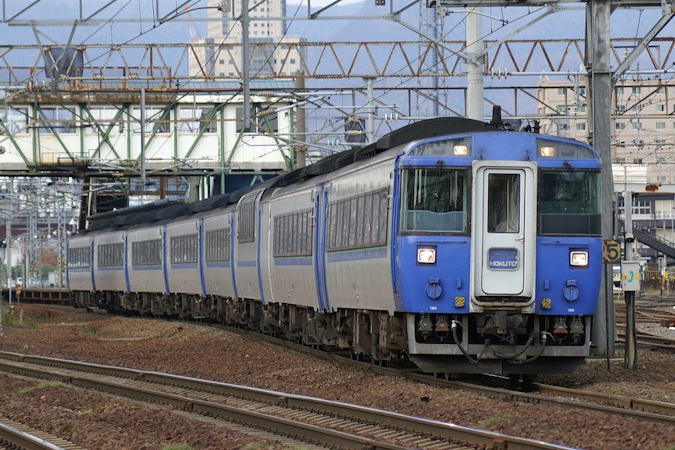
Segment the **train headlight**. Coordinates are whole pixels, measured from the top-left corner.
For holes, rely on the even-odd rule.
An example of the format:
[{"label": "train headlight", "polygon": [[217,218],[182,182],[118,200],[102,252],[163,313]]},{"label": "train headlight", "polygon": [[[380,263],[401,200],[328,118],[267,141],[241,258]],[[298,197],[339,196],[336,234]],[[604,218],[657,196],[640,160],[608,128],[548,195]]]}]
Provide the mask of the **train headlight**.
[{"label": "train headlight", "polygon": [[588,251],[572,251],[570,254],[570,265],[577,267],[584,267],[588,266]]},{"label": "train headlight", "polygon": [[554,146],[543,146],[539,148],[539,152],[541,157],[555,157],[556,155],[556,150]]},{"label": "train headlight", "polygon": [[458,144],[453,146],[453,154],[456,156],[467,156],[468,154],[468,146],[463,144]]},{"label": "train headlight", "polygon": [[436,247],[419,247],[417,250],[417,264],[436,264]]}]

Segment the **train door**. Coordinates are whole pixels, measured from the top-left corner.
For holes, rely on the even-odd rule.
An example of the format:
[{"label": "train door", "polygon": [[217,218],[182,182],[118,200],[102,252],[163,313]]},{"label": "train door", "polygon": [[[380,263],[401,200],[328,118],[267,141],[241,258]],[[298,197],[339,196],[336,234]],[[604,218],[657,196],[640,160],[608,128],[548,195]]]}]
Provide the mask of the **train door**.
[{"label": "train door", "polygon": [[510,296],[532,298],[534,293],[536,236],[536,167],[535,163],[519,162],[500,162],[498,166],[493,162],[482,161],[474,163],[473,172],[474,177],[473,228],[473,293],[477,301],[491,301],[493,297]]}]

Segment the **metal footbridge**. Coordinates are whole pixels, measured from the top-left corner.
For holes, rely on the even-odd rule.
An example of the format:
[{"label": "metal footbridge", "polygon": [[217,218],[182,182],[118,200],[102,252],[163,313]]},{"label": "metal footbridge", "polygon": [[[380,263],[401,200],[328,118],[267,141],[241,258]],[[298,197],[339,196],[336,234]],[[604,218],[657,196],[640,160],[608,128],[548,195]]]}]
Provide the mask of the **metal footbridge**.
[{"label": "metal footbridge", "polygon": [[657,236],[648,228],[644,227],[634,226],[632,232],[637,240],[671,258],[675,258],[675,243],[669,241]]}]

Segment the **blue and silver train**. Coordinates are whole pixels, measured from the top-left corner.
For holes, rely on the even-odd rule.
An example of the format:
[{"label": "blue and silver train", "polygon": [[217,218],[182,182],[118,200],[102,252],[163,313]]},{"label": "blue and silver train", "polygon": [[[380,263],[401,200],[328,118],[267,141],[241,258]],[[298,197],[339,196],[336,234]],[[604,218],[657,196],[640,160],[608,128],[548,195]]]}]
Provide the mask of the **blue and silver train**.
[{"label": "blue and silver train", "polygon": [[599,292],[602,263],[600,188],[601,157],[590,147],[577,141],[531,133],[506,131],[501,127],[462,118],[437,118],[405,126],[362,148],[342,153],[244,190],[190,204],[152,205],[96,217],[89,229],[71,237],[68,243],[68,281],[75,307],[101,307],[109,311],[216,321],[250,328],[317,346],[330,346],[379,363],[405,358],[426,372],[441,374],[487,372],[515,375],[572,371],[589,356],[592,320]]}]

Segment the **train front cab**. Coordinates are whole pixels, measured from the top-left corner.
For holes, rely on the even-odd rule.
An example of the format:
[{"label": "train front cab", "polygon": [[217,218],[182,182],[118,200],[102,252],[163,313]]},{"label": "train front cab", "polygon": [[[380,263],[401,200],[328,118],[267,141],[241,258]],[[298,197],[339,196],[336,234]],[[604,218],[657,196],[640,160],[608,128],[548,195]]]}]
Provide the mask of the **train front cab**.
[{"label": "train front cab", "polygon": [[[400,308],[407,312],[408,351],[410,359],[426,372],[447,373],[485,372],[519,374],[571,371],[584,362],[590,351],[591,316],[595,313],[601,270],[599,160],[594,152],[584,144],[544,139],[525,134],[483,133],[470,139],[446,141],[445,158],[434,157],[433,167],[423,167],[425,149],[409,152],[413,157],[401,159],[399,232],[397,238],[397,291]],[[572,198],[563,202],[552,193],[560,183]],[[453,153],[458,145],[467,152],[454,157]],[[553,156],[541,156],[542,148],[549,149]]]}]

